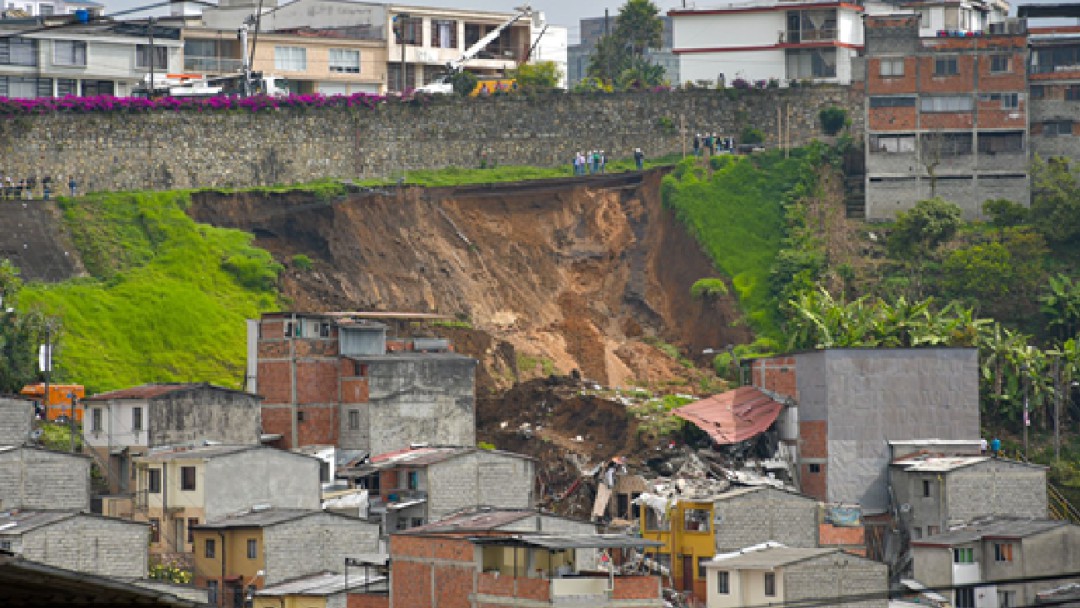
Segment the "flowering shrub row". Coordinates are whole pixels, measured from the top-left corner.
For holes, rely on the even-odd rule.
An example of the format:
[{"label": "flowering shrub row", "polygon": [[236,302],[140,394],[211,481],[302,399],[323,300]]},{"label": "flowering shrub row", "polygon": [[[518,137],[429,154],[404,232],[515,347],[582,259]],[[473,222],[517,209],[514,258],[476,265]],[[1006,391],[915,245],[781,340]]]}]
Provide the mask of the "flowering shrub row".
[{"label": "flowering shrub row", "polygon": [[77,97],[18,99],[0,97],[0,115],[33,114],[45,114],[57,112],[87,113],[96,112],[135,112],[164,110],[168,111],[241,110],[258,111],[283,108],[359,107],[369,109],[386,100],[386,97],[363,94],[326,96],[315,94],[306,94],[283,97],[259,96],[244,98],[236,96],[198,97],[163,97],[152,99],[135,97],[123,98],[109,96]]}]

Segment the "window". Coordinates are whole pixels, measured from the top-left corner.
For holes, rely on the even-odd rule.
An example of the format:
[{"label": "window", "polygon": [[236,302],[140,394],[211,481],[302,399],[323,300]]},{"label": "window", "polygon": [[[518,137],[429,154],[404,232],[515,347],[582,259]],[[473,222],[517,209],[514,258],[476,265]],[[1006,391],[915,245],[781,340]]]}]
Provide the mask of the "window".
[{"label": "window", "polygon": [[187,521],[187,543],[194,543],[194,532],[193,528],[199,524],[198,518],[189,518]]},{"label": "window", "polygon": [[152,468],[147,471],[148,475],[147,480],[148,492],[156,494],[161,493],[161,469],[156,468]]},{"label": "window", "polygon": [[707,573],[706,564],[710,562],[713,559],[710,557],[705,557],[703,558],[698,558],[697,565],[697,578],[701,579],[705,579]]},{"label": "window", "polygon": [[196,488],[196,468],[193,466],[183,466],[181,469],[181,490],[188,491],[194,491]]},{"label": "window", "polygon": [[103,412],[101,408],[92,408],[91,427],[91,431],[96,433],[102,431],[102,412]]},{"label": "window", "polygon": [[990,133],[980,133],[978,139],[978,152],[985,154],[990,154],[1016,152],[1020,152],[1024,151],[1024,137],[1022,132],[992,132]]},{"label": "window", "polygon": [[[329,71],[335,73],[339,73],[360,74],[360,50],[336,49],[329,49]],[[327,333],[320,335],[323,337],[329,337],[329,323],[323,323]]]},{"label": "window", "polygon": [[[150,61],[151,45],[139,44],[136,47],[136,67],[146,69],[150,68]],[[168,48],[160,45],[154,45],[153,50],[154,61],[153,66],[156,69],[167,69],[168,63]]]},{"label": "window", "polygon": [[111,81],[90,81],[82,81],[82,96],[100,96],[104,95],[111,96],[115,94],[115,82]]},{"label": "window", "polygon": [[457,48],[457,22],[449,20],[432,20],[431,25],[431,48],[452,49]]},{"label": "window", "polygon": [[923,135],[922,144],[923,155],[930,159],[936,158],[957,156],[970,155],[973,149],[973,137],[971,133],[936,133]]},{"label": "window", "polygon": [[764,595],[768,597],[772,597],[776,595],[775,582],[775,573],[768,572],[764,574]]},{"label": "window", "polygon": [[980,102],[1001,102],[1001,109],[1018,109],[1021,95],[1017,93],[990,93],[986,94],[980,94]]},{"label": "window", "polygon": [[133,407],[132,410],[132,431],[141,431],[143,428],[143,424],[142,415],[143,411],[141,407]]},{"label": "window", "polygon": [[407,485],[407,489],[412,490],[419,490],[419,477],[417,471],[409,471],[406,476]]},{"label": "window", "polygon": [[1029,88],[1029,92],[1032,99],[1043,99],[1045,96],[1045,87],[1042,85],[1030,85]]},{"label": "window", "polygon": [[958,64],[957,57],[953,56],[941,57],[935,59],[934,68],[934,76],[952,76],[958,74]]},{"label": "window", "polygon": [[216,554],[216,544],[215,539],[206,539],[204,547],[204,556],[207,558],[215,558]]},{"label": "window", "polygon": [[919,527],[912,527],[912,540],[918,540],[922,538],[922,529]]},{"label": "window", "polygon": [[644,511],[645,529],[652,531],[670,531],[670,519],[663,517],[654,509],[646,505],[642,504],[640,508]]},{"label": "window", "polygon": [[870,98],[870,108],[899,107],[915,107],[916,98],[911,96],[874,96]]},{"label": "window", "polygon": [[1080,85],[1073,84],[1066,87],[1064,91],[1064,96],[1065,100],[1070,101],[1080,101]]},{"label": "window", "polygon": [[319,326],[319,336],[323,338],[327,338],[331,337],[331,327],[330,323],[321,323]]},{"label": "window", "polygon": [[836,49],[801,49],[789,51],[787,57],[787,79],[816,78],[836,78]]},{"label": "window", "polygon": [[708,532],[710,529],[710,523],[711,517],[709,511],[704,509],[686,509],[684,512],[684,531],[693,532]]},{"label": "window", "polygon": [[7,540],[3,540],[1,541],[0,542],[0,550],[7,551],[11,551],[11,541]]},{"label": "window", "polygon": [[923,497],[931,497],[931,482],[928,480],[923,480],[922,483]]},{"label": "window", "polygon": [[303,412],[302,410],[297,412],[296,417],[298,423],[300,423],[304,422],[304,410]]},{"label": "window", "polygon": [[69,41],[57,40],[53,42],[53,61],[54,65],[72,66],[86,66],[86,58],[87,44],[83,41]]},{"label": "window", "polygon": [[1043,135],[1052,137],[1057,136],[1063,136],[1072,135],[1073,129],[1072,121],[1066,120],[1060,121],[1051,121],[1043,123]]},{"label": "window", "polygon": [[725,595],[730,594],[730,573],[726,571],[717,571],[717,593]]},{"label": "window", "polygon": [[35,66],[38,64],[38,41],[33,39],[29,39],[14,37],[8,38],[0,39],[0,64],[5,65],[12,65]]},{"label": "window", "polygon": [[306,49],[301,47],[275,46],[274,53],[275,69],[285,71],[305,71],[307,68],[306,55]]},{"label": "window", "polygon": [[959,564],[970,564],[975,563],[974,558],[974,552],[973,548],[953,548],[954,558],[954,563]]},{"label": "window", "polygon": [[995,54],[990,57],[990,69],[991,73],[999,73],[1008,72],[1010,69],[1010,56],[1006,54]]},{"label": "window", "polygon": [[1013,562],[1013,545],[1010,543],[994,543],[995,562]]},{"label": "window", "polygon": [[956,597],[955,604],[955,608],[975,608],[975,590],[973,587],[957,588],[955,593]]},{"label": "window", "polygon": [[16,98],[50,97],[53,93],[53,81],[49,78],[19,77],[4,77],[0,76],[0,96]]},{"label": "window", "polygon": [[403,18],[400,16],[393,17],[393,29],[395,36],[395,44],[420,45],[422,26],[422,18],[416,17],[411,17]]},{"label": "window", "polygon": [[959,95],[955,96],[929,96],[920,98],[920,108],[922,112],[968,112],[972,111],[973,105],[973,97],[964,95]]},{"label": "window", "polygon": [[820,473],[821,469],[821,468],[820,464],[815,463],[811,463],[810,465],[809,463],[809,472],[812,473]]},{"label": "window", "polygon": [[257,539],[247,539],[247,558],[253,560],[257,558],[258,550],[258,546]]},{"label": "window", "polygon": [[360,414],[359,410],[353,409],[348,411],[348,426],[350,430],[359,430],[360,426]]},{"label": "window", "polygon": [[410,524],[411,522],[411,527],[419,527],[425,524],[423,518],[412,518]]},{"label": "window", "polygon": [[880,61],[880,70],[879,72],[881,77],[896,77],[904,75],[904,58],[882,58]]},{"label": "window", "polygon": [[49,16],[55,14],[55,7],[50,4],[42,4],[38,6],[40,16]]},{"label": "window", "polygon": [[913,153],[916,148],[915,143],[916,139],[914,135],[872,135],[870,138],[871,147],[870,149],[871,153],[882,153],[886,154],[907,153]]},{"label": "window", "polygon": [[1016,591],[1001,591],[999,590],[997,594],[998,598],[998,608],[1013,608],[1017,606],[1016,601]]},{"label": "window", "polygon": [[927,536],[931,536],[935,535],[939,533],[939,526],[928,526],[927,529]]},{"label": "window", "polygon": [[71,96],[78,95],[78,81],[74,79],[57,79],[56,82],[57,89],[56,93],[58,97]]},{"label": "window", "polygon": [[157,518],[150,518],[149,522],[150,524],[150,543],[156,543],[160,542],[160,520]]}]

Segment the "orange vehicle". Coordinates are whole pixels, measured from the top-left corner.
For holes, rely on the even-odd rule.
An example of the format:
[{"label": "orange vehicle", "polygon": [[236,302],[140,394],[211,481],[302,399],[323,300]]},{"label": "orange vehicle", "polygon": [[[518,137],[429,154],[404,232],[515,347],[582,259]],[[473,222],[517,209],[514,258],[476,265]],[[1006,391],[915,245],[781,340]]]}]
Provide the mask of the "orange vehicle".
[{"label": "orange vehicle", "polygon": [[[19,393],[24,396],[33,399],[43,408],[46,420],[52,421],[62,416],[70,416],[72,409],[72,395],[76,399],[81,401],[85,395],[85,391],[83,385],[65,384],[49,384],[47,396],[44,383],[25,385]],[[74,407],[76,421],[81,422],[83,417],[81,405]]]}]

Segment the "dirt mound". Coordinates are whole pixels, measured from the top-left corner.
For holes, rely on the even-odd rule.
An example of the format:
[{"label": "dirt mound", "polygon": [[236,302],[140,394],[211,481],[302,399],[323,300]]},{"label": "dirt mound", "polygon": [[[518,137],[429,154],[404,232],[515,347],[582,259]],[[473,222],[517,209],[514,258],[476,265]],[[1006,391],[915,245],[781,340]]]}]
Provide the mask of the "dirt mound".
[{"label": "dirt mound", "polygon": [[[303,193],[196,193],[189,211],[196,220],[255,233],[257,245],[271,251],[286,267],[281,286],[293,309],[318,311],[371,309],[444,313],[467,321],[475,333],[456,332],[457,350],[481,359],[481,387],[501,390],[524,378],[579,370],[585,377],[613,387],[648,382],[674,386],[693,374],[646,341],[674,343],[685,355],[749,340],[745,328],[731,326],[735,316],[731,299],[709,302],[691,299],[690,286],[698,279],[714,274],[709,260],[659,199],[659,171],[590,182],[435,189],[403,188],[324,201]],[[292,263],[298,253],[311,258],[313,268]]]}]

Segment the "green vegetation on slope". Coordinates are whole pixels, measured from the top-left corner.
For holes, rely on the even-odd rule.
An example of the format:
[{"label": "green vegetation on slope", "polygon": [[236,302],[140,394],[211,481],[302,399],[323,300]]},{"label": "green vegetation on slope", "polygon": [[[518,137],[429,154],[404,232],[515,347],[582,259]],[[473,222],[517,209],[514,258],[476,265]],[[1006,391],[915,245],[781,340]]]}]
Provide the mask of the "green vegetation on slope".
[{"label": "green vegetation on slope", "polygon": [[789,159],[780,150],[753,156],[715,156],[707,169],[698,159],[685,159],[663,182],[663,199],[706,250],[717,268],[731,278],[741,307],[751,326],[759,336],[779,339],[778,303],[770,288],[769,278],[778,254],[784,245],[785,225],[785,205],[802,195],[813,175],[814,159],[820,157],[821,151],[816,147],[791,151]]},{"label": "green vegetation on slope", "polygon": [[183,211],[190,201],[189,192],[100,194],[61,202],[65,221],[92,277],[53,285],[29,284],[20,292],[18,305],[23,309],[38,309],[61,320],[64,335],[57,356],[61,379],[86,384],[89,393],[148,382],[207,381],[237,388],[243,379],[246,320],[277,306],[276,279],[280,268],[267,252],[251,246],[252,234],[194,223]]}]

